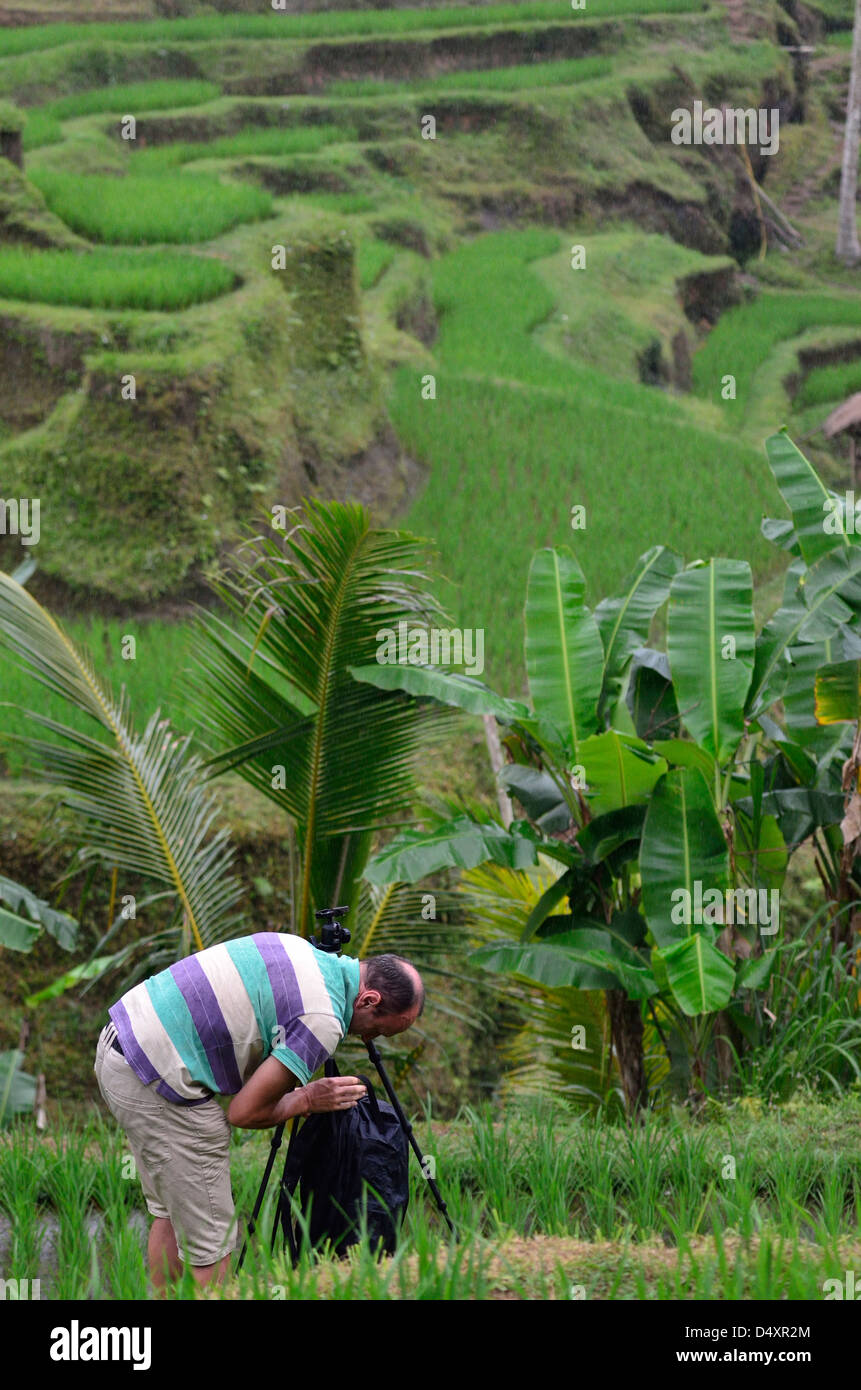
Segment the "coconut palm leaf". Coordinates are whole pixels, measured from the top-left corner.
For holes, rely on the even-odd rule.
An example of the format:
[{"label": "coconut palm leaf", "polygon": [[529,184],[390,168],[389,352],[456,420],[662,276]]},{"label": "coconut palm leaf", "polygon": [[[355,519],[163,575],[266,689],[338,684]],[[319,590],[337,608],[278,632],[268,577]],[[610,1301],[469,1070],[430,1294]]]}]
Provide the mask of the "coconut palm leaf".
[{"label": "coconut palm leaf", "polygon": [[[603,1103],[619,1091],[618,1077],[611,1052],[610,1023],[603,991],[546,987],[520,977],[505,976],[498,979],[500,995],[517,1004],[523,1022],[506,1040],[503,1050],[508,1065],[503,1077],[502,1092],[509,1094],[557,1094],[591,1104]],[[465,873],[461,881],[470,921],[480,925],[484,939],[519,942],[533,909],[558,876],[561,867],[543,860],[537,867],[518,870],[487,863]]]},{"label": "coconut palm leaf", "polygon": [[201,615],[192,695],[214,752],[213,774],[232,768],[285,811],[296,830],[298,866],[292,929],[306,937],[313,926],[313,909],[339,902],[354,908],[374,833],[403,821],[413,795],[413,769],[416,755],[448,727],[448,717],[434,703],[402,691],[378,689],[355,679],[348,669],[375,662],[382,629],[396,629],[400,620],[422,628],[445,619],[419,567],[425,544],[405,532],[373,530],[363,507],[313,501],[303,504],[303,520],[284,538],[255,537],[214,586],[233,616],[233,625],[213,615]]},{"label": "coconut palm leaf", "polygon": [[150,878],[168,889],[181,911],[190,949],[200,949],[230,935],[239,920],[233,913],[241,888],[229,871],[233,855],[226,828],[213,829],[219,808],[206,786],[206,775],[200,758],[190,752],[189,737],[177,737],[156,710],[142,734],[135,731],[125,687],[117,699],[108,684],[97,676],[89,651],[69,638],[60,624],[8,575],[0,574],[0,643],[18,666],[91,719],[88,733],[31,711],[24,711],[33,722],[59,739],[55,743],[33,736],[21,737],[42,778],[64,788],[60,803],[73,813],[84,849],[82,857]]}]

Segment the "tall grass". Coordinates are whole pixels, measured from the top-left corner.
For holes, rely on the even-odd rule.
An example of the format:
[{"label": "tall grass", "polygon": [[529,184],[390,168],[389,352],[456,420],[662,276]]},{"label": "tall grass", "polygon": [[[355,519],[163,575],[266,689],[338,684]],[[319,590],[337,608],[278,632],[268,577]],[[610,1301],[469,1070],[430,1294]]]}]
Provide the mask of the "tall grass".
[{"label": "tall grass", "polygon": [[861,1083],[861,995],[854,950],[832,945],[829,926],[821,918],[808,921],[788,962],[775,971],[766,999],[773,1020],[767,1025],[759,1019],[762,1035],[757,1045],[737,1061],[737,1070],[742,1086],[764,1099],[786,1099],[801,1087],[828,1089],[839,1095],[852,1081]]},{"label": "tall grass", "polygon": [[236,274],[220,261],[205,257],[167,252],[122,252],[105,249],[89,252],[41,250],[8,246],[0,247],[0,298],[95,308],[161,311],[184,309],[211,299],[232,289],[236,282]]},{"label": "tall grass", "polygon": [[[722,404],[725,411],[742,412],[752,403],[756,373],[775,346],[812,328],[832,326],[861,326],[861,302],[854,294],[843,297],[832,295],[779,292],[763,293],[753,302],[729,310],[723,314],[693,358],[692,372],[694,388],[699,394]],[[729,374],[736,377],[736,399],[723,403],[721,399],[722,378]]]},{"label": "tall grass", "polygon": [[349,97],[384,95],[397,92],[410,92],[418,90],[429,93],[477,90],[525,90],[581,82],[609,75],[613,67],[611,60],[599,56],[586,58],[535,63],[482,70],[463,70],[428,79],[420,78],[410,82],[394,81],[338,81],[328,88],[328,95]]},{"label": "tall grass", "polygon": [[[76,42],[97,43],[108,41],[133,44],[150,41],[173,42],[243,39],[275,40],[394,34],[508,24],[578,22],[578,14],[560,6],[557,0],[529,0],[525,3],[496,4],[475,8],[468,5],[435,9],[397,9],[261,15],[228,14],[116,24],[106,23],[41,25],[20,29],[0,29],[0,56],[22,54]],[[626,15],[702,13],[710,7],[705,0],[589,0],[588,19]]]},{"label": "tall grass", "polygon": [[203,243],[241,223],[268,216],[273,206],[271,195],[260,188],[244,184],[222,183],[213,178],[164,175],[159,178],[85,176],[43,169],[33,172],[32,180],[44,195],[49,208],[77,233],[99,243],[130,246],[163,243]]}]

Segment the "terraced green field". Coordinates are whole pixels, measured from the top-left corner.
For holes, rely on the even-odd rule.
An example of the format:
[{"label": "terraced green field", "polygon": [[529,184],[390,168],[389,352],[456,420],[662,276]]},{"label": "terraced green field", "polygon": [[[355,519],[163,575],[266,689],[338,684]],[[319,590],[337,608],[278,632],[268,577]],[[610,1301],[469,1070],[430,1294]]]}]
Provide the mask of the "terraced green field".
[{"label": "terraced green field", "polygon": [[[88,369],[101,373],[151,370],[160,359],[241,421],[234,441],[219,423],[221,475],[201,484],[220,518],[264,503],[286,476],[291,493],[352,485],[342,459],[361,456],[388,422],[426,480],[409,493],[381,478],[370,489],[382,515],[398,515],[437,543],[450,606],[463,624],[488,629],[488,674],[515,687],[523,674],[510,614],[522,598],[527,558],[536,545],[566,540],[578,550],[595,600],[614,587],[646,544],[669,539],[688,559],[712,553],[745,555],[764,578],[775,559],[759,535],[760,515],[777,507],[762,451],[763,436],[784,420],[809,422],[810,412],[854,380],[851,361],[803,381],[796,349],[861,325],[856,298],[838,273],[818,280],[808,252],[793,266],[773,251],[748,301],[702,314],[696,284],[719,283],[737,267],[729,224],[713,221],[715,172],[692,150],[676,156],[660,124],[692,86],[752,101],[768,82],[791,98],[791,64],[773,41],[732,42],[723,8],[681,0],[597,0],[583,13],[529,0],[522,4],[284,14],[219,14],[116,25],[57,25],[0,30],[0,90],[19,92],[27,114],[27,174],[59,228],[78,235],[89,256],[43,249],[28,276],[17,251],[0,258],[0,292],[7,300],[108,313],[135,308],[176,314],[163,326],[80,318],[62,328],[95,336]],[[4,427],[14,476],[62,447],[69,399],[39,419],[33,435]],[[271,295],[271,255],[280,243],[294,256],[283,313]],[[381,75],[372,42],[379,36],[419,67],[408,77]],[[234,322],[180,312],[238,285]],[[208,254],[191,258],[161,252],[161,285],[153,284],[147,247],[187,242]],[[585,50],[562,58],[546,39],[548,26],[584,35]],[[352,264],[327,286],[328,246],[351,246]],[[230,360],[234,381],[204,382],[198,367]],[[421,138],[421,104],[434,100],[436,140]],[[470,44],[483,32],[501,44],[492,64]],[[133,48],[146,65],[146,81],[129,81],[126,55]],[[149,76],[158,54],[186,75]],[[533,31],[532,62],[518,61],[520,33]],[[138,139],[120,139],[119,117],[138,119]],[[571,507],[586,506],[587,528],[572,532]],[[444,71],[434,50],[412,42],[445,40]],[[49,82],[63,94],[34,102],[33,93]],[[235,345],[253,342],[260,355],[246,363]],[[728,499],[741,492],[746,504],[728,521]],[[818,133],[825,112],[813,103],[808,120]],[[236,479],[228,463],[232,447],[245,462]],[[735,399],[720,396],[726,375],[735,377]],[[586,266],[572,267],[573,246],[585,248]],[[146,450],[161,449],[158,433],[145,430]],[[47,544],[43,564],[63,574]],[[173,459],[188,447],[165,438]],[[95,411],[90,439],[107,425]]]}]

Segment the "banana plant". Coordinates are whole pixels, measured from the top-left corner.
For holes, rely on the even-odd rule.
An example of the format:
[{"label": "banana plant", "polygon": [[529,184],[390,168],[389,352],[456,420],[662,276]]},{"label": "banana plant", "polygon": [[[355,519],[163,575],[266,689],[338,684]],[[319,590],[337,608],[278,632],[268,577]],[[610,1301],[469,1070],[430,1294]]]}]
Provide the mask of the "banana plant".
[{"label": "banana plant", "polygon": [[856,858],[840,827],[847,809],[843,767],[851,754],[854,731],[850,706],[834,707],[835,672],[850,676],[861,653],[861,538],[845,516],[845,498],[827,488],[785,432],[767,440],[768,461],[792,517],[786,520],[765,519],[762,532],[791,556],[781,606],[763,630],[758,646],[754,685],[757,694],[751,710],[756,725],[767,735],[772,752],[765,762],[764,808],[776,817],[789,847],[811,838],[816,866],[829,904],[833,942],[848,941],[852,920],[847,908],[861,900],[861,879]]},{"label": "banana plant", "polygon": [[[548,984],[607,989],[617,1055],[633,1058],[625,1087],[629,1105],[642,1103],[642,1008],[658,1027],[686,1030],[694,1080],[705,1075],[703,1048],[716,1031],[736,1043],[744,1033],[751,991],[764,987],[785,944],[769,939],[780,930],[775,903],[793,844],[784,839],[773,783],[765,784],[776,723],[768,713],[786,689],[796,644],[818,643],[849,632],[861,566],[840,535],[824,540],[814,524],[814,499],[821,518],[822,488],[813,500],[802,457],[782,434],[769,441],[769,456],[779,482],[799,511],[798,523],[770,523],[784,545],[799,548],[790,568],[784,605],[758,637],[754,629],[752,572],[741,560],[717,559],[687,565],[660,546],[641,557],[622,594],[588,611],[582,572],[568,551],[542,551],[532,560],[525,607],[525,653],[532,706],[524,707],[463,676],[426,667],[357,669],[358,679],[498,718],[512,762],[501,775],[527,815],[509,826],[472,824],[467,816],[427,833],[401,834],[370,863],[367,876],[380,884],[392,876],[415,879],[446,866],[487,863],[525,870],[543,860],[562,866],[530,915],[520,940],[486,945],[475,956],[487,968],[517,972]],[[667,653],[646,647],[652,618],[668,599]]]}]

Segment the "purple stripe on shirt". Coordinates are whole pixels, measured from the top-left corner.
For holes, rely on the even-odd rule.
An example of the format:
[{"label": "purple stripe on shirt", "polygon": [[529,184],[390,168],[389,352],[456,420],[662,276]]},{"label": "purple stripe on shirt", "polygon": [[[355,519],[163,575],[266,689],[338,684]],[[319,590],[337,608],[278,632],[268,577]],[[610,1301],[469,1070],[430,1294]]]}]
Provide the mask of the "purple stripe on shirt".
[{"label": "purple stripe on shirt", "polygon": [[121,1000],[109,1007],[109,1015],[116,1028],[123,1054],[134,1072],[146,1086],[159,1079],[159,1074],[150,1060],[137,1043],[127,1011]]},{"label": "purple stripe on shirt", "polygon": [[277,933],[258,933],[253,935],[252,939],[265,965],[275,1004],[277,1024],[287,1027],[296,1016],[304,1012],[304,1003],[294,967]]},{"label": "purple stripe on shirt", "polygon": [[205,1103],[212,1098],[212,1093],[208,1092],[206,1096],[195,1099],[190,1099],[182,1097],[171,1088],[168,1083],[162,1080],[155,1088],[157,1092],[170,1102],[184,1107],[200,1105]]},{"label": "purple stripe on shirt", "polygon": [[234,1094],[242,1088],[243,1083],[239,1072],[232,1038],[215,993],[198,959],[192,956],[169,967],[171,975],[182,993],[203,1046],[219,1092],[223,1094]]},{"label": "purple stripe on shirt", "polygon": [[285,1030],[283,1045],[293,1051],[299,1059],[305,1063],[311,1075],[330,1056],[329,1052],[316,1036],[300,1019],[296,1019]]}]

